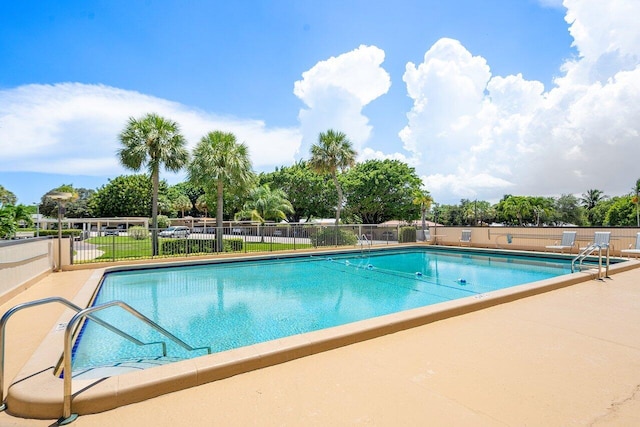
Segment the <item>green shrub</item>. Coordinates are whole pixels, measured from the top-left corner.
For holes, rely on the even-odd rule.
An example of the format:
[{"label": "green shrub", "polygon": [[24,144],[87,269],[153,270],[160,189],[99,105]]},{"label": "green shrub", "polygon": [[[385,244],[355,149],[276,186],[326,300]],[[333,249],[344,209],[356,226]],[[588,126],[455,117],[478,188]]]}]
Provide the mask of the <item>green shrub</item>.
[{"label": "green shrub", "polygon": [[140,226],[133,226],[128,229],[128,236],[135,240],[144,240],[148,238],[149,238],[149,230],[144,227]]},{"label": "green shrub", "polygon": [[[199,253],[216,253],[216,239],[161,239],[161,253],[164,255],[183,255]],[[243,243],[242,239],[223,239],[223,252],[235,252],[243,250]]]},{"label": "green shrub", "polygon": [[[63,229],[62,231],[62,235],[63,237],[74,236],[80,236],[82,232],[81,230],[75,229]],[[39,231],[39,235],[42,236],[58,236],[58,230],[44,230],[40,229]]]},{"label": "green shrub", "polygon": [[350,230],[343,230],[333,227],[329,227],[322,230],[318,230],[316,234],[312,238],[313,245],[317,247],[326,246],[338,246],[355,245],[357,242],[357,236]]},{"label": "green shrub", "polygon": [[169,219],[166,215],[158,215],[157,218],[158,225],[157,225],[159,229],[163,229],[167,228],[171,225]]},{"label": "green shrub", "polygon": [[243,249],[243,240],[239,238],[233,238],[231,239],[224,239],[223,242],[223,251],[226,252],[241,252]]},{"label": "green shrub", "polygon": [[415,227],[408,226],[406,227],[401,227],[399,231],[399,243],[403,243],[416,242],[416,231]]}]

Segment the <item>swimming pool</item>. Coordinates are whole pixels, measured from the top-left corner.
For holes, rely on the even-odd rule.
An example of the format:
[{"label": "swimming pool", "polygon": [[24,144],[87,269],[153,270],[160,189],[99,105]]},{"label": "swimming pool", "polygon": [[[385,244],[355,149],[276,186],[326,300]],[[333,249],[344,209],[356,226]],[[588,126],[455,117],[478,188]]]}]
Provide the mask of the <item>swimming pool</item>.
[{"label": "swimming pool", "polygon": [[[104,278],[93,305],[119,299],[129,304],[194,347],[210,346],[214,353],[285,337],[314,331],[467,297],[481,298],[488,292],[563,275],[571,272],[570,260],[565,259],[433,250],[429,248],[409,248],[404,250],[340,253],[322,256],[311,256],[136,270],[108,273]],[[158,359],[158,346],[139,347],[88,321],[84,326],[74,352],[73,362],[74,372],[136,359]],[[120,310],[107,309],[98,316],[146,342],[160,341],[162,337]],[[207,354],[201,350],[189,352],[168,342],[168,360],[182,360]]]}]

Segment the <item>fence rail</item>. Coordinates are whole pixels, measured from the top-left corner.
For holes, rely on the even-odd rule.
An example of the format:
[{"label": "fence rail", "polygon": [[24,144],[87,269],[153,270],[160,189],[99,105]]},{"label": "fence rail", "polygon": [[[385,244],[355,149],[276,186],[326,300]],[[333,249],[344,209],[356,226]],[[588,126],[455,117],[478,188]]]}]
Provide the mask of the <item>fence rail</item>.
[{"label": "fence rail", "polygon": [[[85,232],[81,239],[72,242],[72,263],[77,264],[142,259],[192,256],[222,253],[240,253],[286,251],[326,247],[358,246],[364,242],[368,245],[392,245],[404,242],[416,241],[402,235],[401,226],[355,225],[340,225],[278,224],[256,225],[243,224],[221,228],[223,245],[219,248],[216,237],[218,230],[214,227],[183,227],[181,232],[174,236],[166,230],[154,230],[158,235],[158,248],[156,256],[152,254],[152,230],[143,229],[143,233],[133,233],[126,229],[106,232]],[[460,245],[462,230],[471,230],[470,246],[477,247],[537,251],[547,251],[547,246],[556,245],[561,238],[563,231],[577,231],[576,246],[567,252],[578,253],[580,247],[588,246],[597,231],[611,231],[611,255],[621,255],[620,251],[634,244],[639,228],[525,227],[456,227],[432,226],[426,234],[427,241],[432,244],[447,245]],[[422,233],[418,225],[415,234],[420,240]]]},{"label": "fence rail", "polygon": [[[390,245],[398,243],[399,227],[394,226],[388,227],[373,225],[317,225],[299,224],[277,225],[243,225],[221,228],[223,246],[218,248],[216,227],[198,227],[176,230],[138,230],[134,232],[126,229],[97,232],[86,232],[72,243],[72,264],[156,258],[179,257],[221,253],[239,253],[285,251],[324,247],[355,246],[361,244],[361,236],[365,236],[375,245]],[[158,237],[157,255],[153,255],[152,236],[155,231]]]}]

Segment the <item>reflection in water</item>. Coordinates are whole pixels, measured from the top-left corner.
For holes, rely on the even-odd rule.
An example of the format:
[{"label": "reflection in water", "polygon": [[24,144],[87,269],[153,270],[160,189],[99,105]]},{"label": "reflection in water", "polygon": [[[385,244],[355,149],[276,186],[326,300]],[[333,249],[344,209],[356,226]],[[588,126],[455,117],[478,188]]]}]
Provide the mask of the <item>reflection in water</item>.
[{"label": "reflection in water", "polygon": [[[107,274],[95,304],[118,299],[124,301],[193,346],[211,346],[214,352],[315,330],[436,303],[483,293],[496,289],[543,279],[566,273],[570,266],[536,260],[519,264],[503,257],[466,256],[413,249],[406,251],[371,253],[365,257],[354,255],[335,255],[328,259],[324,257],[297,258],[293,260],[248,261],[172,268],[160,268]],[[158,356],[158,345],[141,348],[119,338],[111,333],[88,322],[75,354],[74,366],[88,366],[132,358]],[[108,309],[99,315],[142,341],[152,342],[162,339],[157,333],[118,310]],[[191,354],[169,343],[169,355],[176,357],[194,357],[202,354]]]}]

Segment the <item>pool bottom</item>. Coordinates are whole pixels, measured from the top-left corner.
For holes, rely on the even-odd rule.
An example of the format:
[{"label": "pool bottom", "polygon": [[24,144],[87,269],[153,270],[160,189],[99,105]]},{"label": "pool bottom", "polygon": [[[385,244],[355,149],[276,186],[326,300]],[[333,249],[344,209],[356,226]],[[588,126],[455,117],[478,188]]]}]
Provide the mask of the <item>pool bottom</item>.
[{"label": "pool bottom", "polygon": [[[258,369],[359,342],[496,305],[590,280],[595,277],[593,273],[583,272],[527,284],[462,299],[365,320],[345,325],[262,343],[140,371],[99,379],[73,381],[73,412],[79,414],[96,413]],[[60,331],[53,330],[48,336],[9,388],[6,404],[11,414],[27,418],[53,419],[62,416],[63,392],[63,381],[53,376],[53,368],[58,362],[61,346]],[[75,300],[87,304],[106,270],[96,270]],[[611,274],[636,266],[623,263],[611,267]],[[66,323],[73,313],[67,312],[58,323]]]}]

